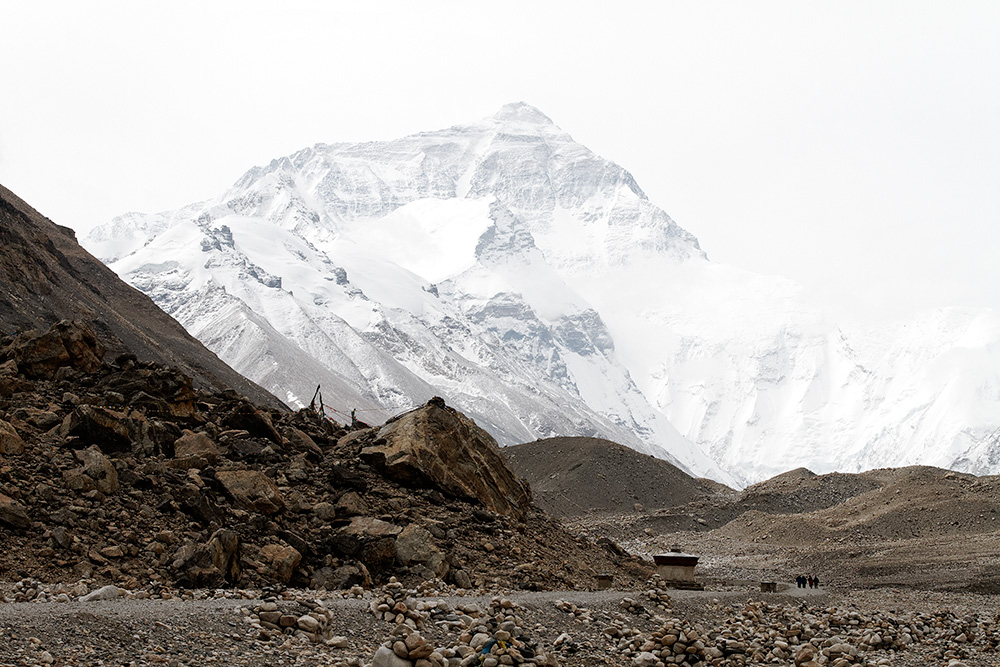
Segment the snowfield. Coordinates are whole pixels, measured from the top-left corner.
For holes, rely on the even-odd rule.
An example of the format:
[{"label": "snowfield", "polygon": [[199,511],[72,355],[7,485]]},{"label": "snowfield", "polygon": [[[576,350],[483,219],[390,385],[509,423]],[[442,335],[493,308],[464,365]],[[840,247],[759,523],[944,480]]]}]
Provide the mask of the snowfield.
[{"label": "snowfield", "polygon": [[93,231],[83,243],[128,282],[145,292],[234,368],[295,406],[306,404],[319,383],[328,402],[374,422],[438,394],[472,417],[505,445],[556,435],[600,436],[678,464],[695,474],[740,487],[802,465],[819,473],[922,463],[984,474],[1000,473],[1000,444],[992,436],[1000,426],[1000,316],[991,310],[943,309],[887,327],[833,321],[804,301],[800,288],[784,278],[758,275],[709,261],[696,239],[647,198],[628,172],[577,143],[537,109],[519,102],[480,122],[378,143],[316,145],[249,171],[221,196],[174,212],[124,215]]}]

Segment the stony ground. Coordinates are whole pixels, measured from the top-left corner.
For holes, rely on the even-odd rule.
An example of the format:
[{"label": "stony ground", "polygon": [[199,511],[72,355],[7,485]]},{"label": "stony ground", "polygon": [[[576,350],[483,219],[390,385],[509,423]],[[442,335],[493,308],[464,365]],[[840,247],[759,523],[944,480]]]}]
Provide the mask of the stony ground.
[{"label": "stony ground", "polygon": [[[644,665],[669,664],[648,659],[665,628],[681,628],[681,633],[697,632],[707,646],[726,646],[724,636],[753,647],[755,637],[761,649],[729,654],[703,664],[795,664],[809,637],[821,652],[843,644],[858,651],[845,665],[946,666],[960,661],[970,667],[997,666],[997,597],[882,589],[862,591],[786,589],[776,594],[763,594],[749,587],[730,584],[725,590],[673,591],[652,600],[648,591],[565,591],[512,593],[506,612],[516,619],[522,634],[548,655],[546,665]],[[330,620],[330,638],[317,644],[297,634],[263,631],[259,619],[266,602],[293,616],[315,608],[316,591],[193,591],[183,599],[123,599],[91,601],[0,603],[0,665],[330,665],[344,667],[370,665],[379,646],[392,636],[395,624],[371,613],[371,605],[387,592],[384,588],[358,595],[322,596],[321,604]],[[418,628],[427,642],[440,650],[461,647],[462,630],[441,620],[450,617],[434,607]],[[490,595],[426,596],[427,606],[438,605],[449,611],[480,609],[485,619],[499,598]],[[891,632],[920,627],[926,636],[894,648],[888,647]],[[871,626],[883,633],[882,646],[871,644]],[[820,656],[816,664],[836,664],[837,657]],[[7,598],[15,592],[7,585]]]}]

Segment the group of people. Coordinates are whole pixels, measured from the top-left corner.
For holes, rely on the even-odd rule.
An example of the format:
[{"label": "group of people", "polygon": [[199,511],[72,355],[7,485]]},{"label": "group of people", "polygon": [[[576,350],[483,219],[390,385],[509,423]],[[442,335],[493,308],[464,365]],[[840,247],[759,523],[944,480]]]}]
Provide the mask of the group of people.
[{"label": "group of people", "polygon": [[802,588],[819,588],[819,578],[812,575],[807,576],[801,575],[796,578],[797,587]]}]

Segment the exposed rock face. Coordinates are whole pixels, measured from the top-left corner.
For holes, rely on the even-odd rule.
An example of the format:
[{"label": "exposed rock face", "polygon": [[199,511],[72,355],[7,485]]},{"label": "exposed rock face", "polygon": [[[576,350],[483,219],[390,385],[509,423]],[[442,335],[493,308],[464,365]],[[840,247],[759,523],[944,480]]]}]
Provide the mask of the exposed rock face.
[{"label": "exposed rock face", "polygon": [[435,397],[424,406],[401,416],[382,427],[374,444],[362,450],[360,457],[396,480],[416,484],[430,483],[452,495],[477,499],[496,513],[521,518],[530,505],[529,491],[505,465],[496,441],[467,417],[445,405],[442,399]]}]

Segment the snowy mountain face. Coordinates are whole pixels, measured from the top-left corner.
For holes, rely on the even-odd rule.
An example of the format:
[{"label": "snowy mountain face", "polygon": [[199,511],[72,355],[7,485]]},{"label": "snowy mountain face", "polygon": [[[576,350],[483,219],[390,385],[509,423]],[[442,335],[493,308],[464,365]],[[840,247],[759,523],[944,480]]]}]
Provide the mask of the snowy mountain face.
[{"label": "snowy mountain face", "polygon": [[1000,472],[997,448],[988,438],[1000,425],[1000,318],[993,312],[941,311],[889,331],[834,325],[803,303],[795,284],[709,262],[693,236],[650,202],[628,172],[576,143],[535,108],[514,103],[482,122],[380,143],[318,145],[251,170],[219,198],[156,215],[127,214],[94,231],[84,243],[126,280],[147,294],[229,364],[294,406],[307,404],[318,384],[330,409],[376,422],[438,394],[471,416],[505,445],[562,434],[609,438],[728,484],[743,485],[801,465],[819,472],[924,463],[980,472]]}]

